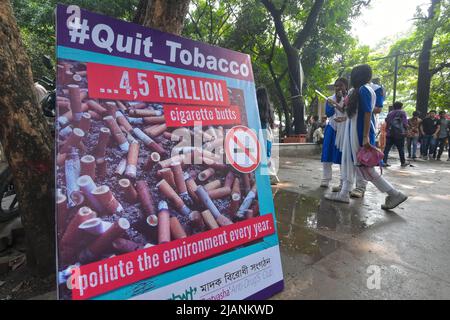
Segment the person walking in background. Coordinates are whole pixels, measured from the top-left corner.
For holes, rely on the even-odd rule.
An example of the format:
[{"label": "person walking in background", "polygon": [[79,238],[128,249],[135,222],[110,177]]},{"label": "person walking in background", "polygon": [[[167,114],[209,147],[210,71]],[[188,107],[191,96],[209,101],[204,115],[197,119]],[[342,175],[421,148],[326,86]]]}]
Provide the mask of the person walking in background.
[{"label": "person walking in background", "polygon": [[437,136],[438,132],[439,134],[440,127],[437,120],[435,118],[436,114],[436,110],[431,110],[423,120],[420,125],[419,128],[422,135],[422,142],[423,146],[422,151],[422,156],[424,160],[428,160],[430,155],[431,157],[434,152]]},{"label": "person walking in background", "polygon": [[335,93],[333,96],[329,97],[326,103],[326,115],[328,118],[328,123],[325,128],[321,160],[323,167],[323,173],[320,187],[327,188],[332,178],[332,164],[341,164],[341,154],[343,143],[346,115],[344,111],[344,102],[348,89],[348,81],[344,78],[340,78],[334,83]]},{"label": "person walking in background", "polygon": [[261,124],[261,128],[263,129],[263,135],[266,142],[269,176],[270,174],[271,184],[275,184],[280,182],[271,158],[272,152],[273,137],[274,121],[274,112],[273,107],[270,101],[269,95],[267,89],[264,87],[259,87],[256,91],[258,107]]},{"label": "person walking in background", "polygon": [[308,134],[308,142],[313,142],[313,135],[316,130],[320,125],[319,121],[319,117],[317,114],[310,119],[311,127],[310,125],[310,130]]},{"label": "person walking in background", "polygon": [[412,158],[414,161],[417,157],[417,146],[419,139],[420,132],[419,131],[419,127],[422,121],[420,118],[420,112],[416,111],[415,111],[412,118],[408,119],[407,143],[408,157],[408,158]]},{"label": "person walking in background", "polygon": [[438,122],[439,128],[439,132],[437,133],[437,137],[436,146],[434,149],[433,156],[433,160],[434,158],[438,161],[442,160],[440,159],[444,151],[444,150],[448,135],[449,120],[446,119],[446,112],[444,111],[440,111],[439,114],[439,118]]},{"label": "person walking in background", "polygon": [[395,102],[393,105],[393,111],[390,112],[385,119],[387,131],[386,132],[386,145],[384,151],[384,157],[383,161],[385,166],[389,166],[388,159],[389,153],[393,145],[395,145],[399,153],[402,168],[408,165],[408,163],[406,163],[404,151],[405,139],[407,133],[408,123],[406,112],[402,109],[404,105],[400,102]]},{"label": "person walking in background", "polygon": [[395,188],[382,176],[372,167],[361,166],[358,162],[357,155],[361,148],[375,148],[375,128],[374,124],[375,120],[373,112],[376,101],[376,94],[369,85],[372,75],[372,68],[368,65],[361,65],[354,68],[351,73],[351,83],[354,89],[348,100],[347,110],[347,117],[342,154],[341,174],[343,182],[340,193],[331,193],[325,195],[325,199],[333,201],[348,203],[350,202],[349,192],[351,189],[354,179],[355,171],[360,170],[361,174],[368,181],[374,184],[380,192],[387,193],[385,201],[381,208],[387,210],[392,209],[407,200],[407,196]]}]

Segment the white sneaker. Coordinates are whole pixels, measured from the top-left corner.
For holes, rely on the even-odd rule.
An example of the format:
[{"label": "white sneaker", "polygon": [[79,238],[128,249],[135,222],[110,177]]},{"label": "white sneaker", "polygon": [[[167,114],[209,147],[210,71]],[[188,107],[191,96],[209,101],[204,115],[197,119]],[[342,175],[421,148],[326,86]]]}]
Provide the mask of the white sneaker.
[{"label": "white sneaker", "polygon": [[322,188],[328,188],[329,186],[330,180],[324,179],[322,179],[320,186]]},{"label": "white sneaker", "polygon": [[357,187],[350,192],[350,197],[355,198],[363,198],[365,193],[365,189],[364,189],[360,187]]},{"label": "white sneaker", "polygon": [[385,200],[385,204],[381,205],[381,208],[384,210],[390,210],[395,208],[402,203],[408,199],[408,196],[407,196],[401,192],[400,191],[397,195],[393,196],[388,195]]},{"label": "white sneaker", "polygon": [[324,198],[331,201],[345,203],[350,203],[350,198],[348,195],[346,196],[341,195],[341,193],[327,193],[329,194],[325,194]]},{"label": "white sneaker", "polygon": [[340,186],[336,186],[332,187],[332,192],[340,192],[342,188],[342,185],[338,185]]}]

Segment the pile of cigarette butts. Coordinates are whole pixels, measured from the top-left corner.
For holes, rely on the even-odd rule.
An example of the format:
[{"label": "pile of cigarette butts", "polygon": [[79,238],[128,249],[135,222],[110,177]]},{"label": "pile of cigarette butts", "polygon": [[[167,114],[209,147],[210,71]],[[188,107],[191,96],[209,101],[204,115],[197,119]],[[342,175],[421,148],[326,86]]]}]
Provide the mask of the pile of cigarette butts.
[{"label": "pile of cigarette butts", "polygon": [[[233,170],[231,166],[224,162],[223,145],[225,128],[209,126],[206,130],[168,128],[165,123],[163,107],[158,103],[132,102],[93,99],[89,97],[85,64],[61,59],[58,64],[57,113],[57,227],[60,271],[72,264],[84,264],[178,239],[254,217],[259,215],[255,178],[253,174],[243,174]],[[192,137],[202,137],[203,147],[180,146],[184,135],[174,134],[182,130]]]}]

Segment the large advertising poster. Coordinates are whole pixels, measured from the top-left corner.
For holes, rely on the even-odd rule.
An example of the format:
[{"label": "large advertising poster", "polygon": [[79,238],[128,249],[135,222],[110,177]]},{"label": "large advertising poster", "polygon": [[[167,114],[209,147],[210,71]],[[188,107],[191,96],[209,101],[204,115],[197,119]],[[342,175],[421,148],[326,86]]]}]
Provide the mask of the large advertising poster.
[{"label": "large advertising poster", "polygon": [[267,162],[260,127],[251,62],[248,55],[208,45],[83,10],[75,6],[57,5],[57,97],[56,196],[58,295],[60,299],[172,299],[176,300],[209,299],[264,299],[283,289],[283,282],[272,195],[268,176],[262,174]]}]

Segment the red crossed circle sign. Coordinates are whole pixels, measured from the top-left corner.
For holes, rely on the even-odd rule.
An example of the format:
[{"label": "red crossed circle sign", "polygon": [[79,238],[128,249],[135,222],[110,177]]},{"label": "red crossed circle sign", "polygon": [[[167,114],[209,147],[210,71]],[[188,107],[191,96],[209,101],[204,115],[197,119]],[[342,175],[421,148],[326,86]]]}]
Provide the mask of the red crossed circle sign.
[{"label": "red crossed circle sign", "polygon": [[249,173],[255,171],[261,160],[261,150],[258,138],[254,132],[250,128],[240,125],[232,128],[227,132],[225,139],[225,151],[228,162],[237,170],[243,173]]}]

